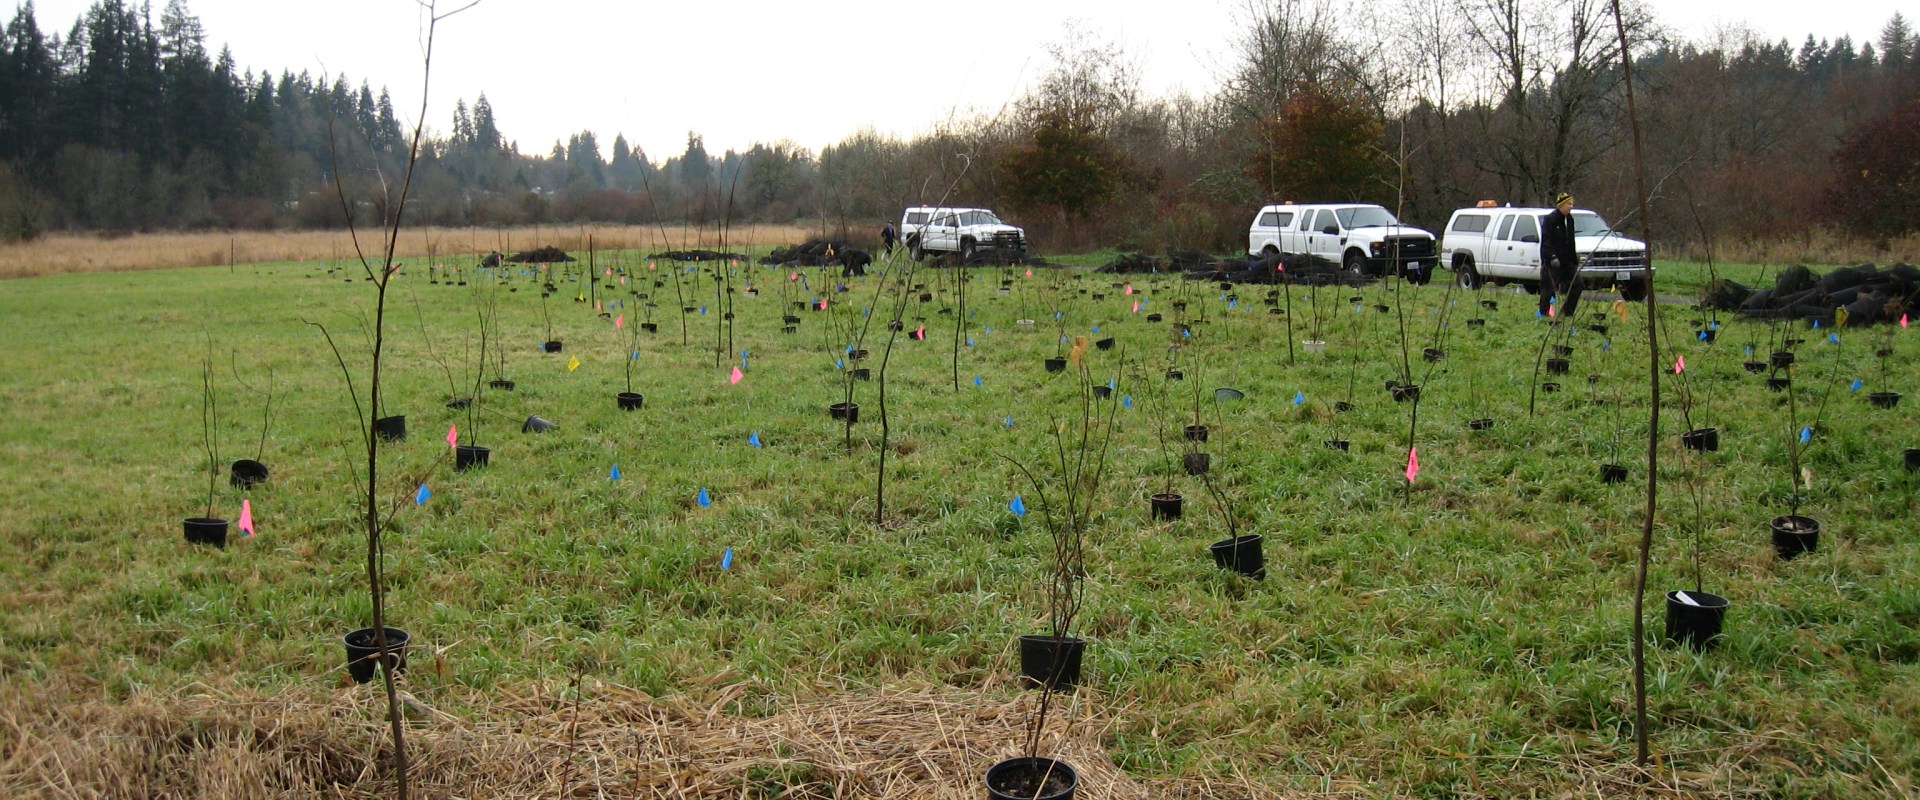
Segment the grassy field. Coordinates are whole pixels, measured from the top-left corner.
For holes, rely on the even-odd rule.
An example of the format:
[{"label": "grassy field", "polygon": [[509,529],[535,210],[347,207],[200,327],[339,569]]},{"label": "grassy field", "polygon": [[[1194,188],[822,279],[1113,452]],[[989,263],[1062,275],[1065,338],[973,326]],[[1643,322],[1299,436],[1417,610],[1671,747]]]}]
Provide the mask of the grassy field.
[{"label": "grassy field", "polygon": [[[1040,631],[1043,535],[1033,515],[1016,517],[1008,502],[1024,493],[1009,459],[1039,463],[1055,426],[1080,408],[1074,373],[1047,374],[1061,335],[1116,339],[1086,356],[1094,383],[1115,382],[1114,440],[1088,556],[1087,681],[1070,699],[1053,743],[1088,774],[1081,797],[1911,797],[1920,761],[1920,573],[1915,476],[1900,467],[1901,448],[1920,447],[1913,403],[1872,408],[1864,394],[1881,388],[1911,393],[1920,344],[1904,329],[1817,331],[1663,307],[1665,379],[1648,625],[1658,638],[1663,590],[1695,587],[1691,542],[1700,540],[1700,585],[1732,602],[1722,646],[1702,655],[1673,645],[1648,648],[1654,766],[1632,769],[1631,597],[1646,478],[1648,348],[1641,305],[1595,332],[1607,302],[1582,306],[1560,393],[1540,393],[1535,372],[1546,328],[1516,292],[1427,286],[1268,290],[1081,270],[971,271],[963,307],[952,270],[928,270],[835,291],[836,273],[738,266],[729,307],[706,274],[603,253],[622,330],[578,299],[587,285],[561,277],[544,303],[534,276],[467,272],[468,286],[432,282],[416,265],[388,293],[386,413],[406,414],[412,436],[383,452],[384,493],[401,509],[387,548],[390,621],[411,634],[417,785],[427,796],[977,797],[979,772],[1016,747],[1031,700],[1017,685],[1017,636]],[[344,678],[339,636],[369,623],[364,537],[357,531],[354,408],[317,329],[337,338],[364,393],[365,335],[375,294],[354,270],[326,262],[83,274],[6,281],[0,294],[0,793],[9,796],[360,796],[391,791],[379,759],[383,697]],[[1240,530],[1264,536],[1266,577],[1244,579],[1214,568],[1207,548],[1229,525],[1159,429],[1210,425],[1214,477]],[[179,521],[207,510],[208,467],[216,472],[215,516],[236,518],[243,496],[226,483],[226,463],[258,456],[274,472],[247,495],[259,532],[222,550],[187,545]],[[848,384],[837,364],[874,304],[862,344],[884,368],[889,432],[884,508],[876,499],[881,381],[852,382],[861,421],[850,429],[828,418]],[[1825,525],[1817,553],[1776,559],[1768,519],[1787,512],[1789,442],[1810,426],[1802,511]],[[450,411],[446,400],[472,391],[478,360],[477,306],[497,307],[511,391],[483,390],[476,409]],[[1792,394],[1769,391],[1746,361],[1797,337]],[[455,473],[443,436],[457,424],[464,438],[493,448],[487,470]],[[200,371],[212,357],[220,456],[203,454]],[[1171,487],[1187,496],[1184,518],[1148,519],[1147,494]],[[1705,269],[1666,267],[1663,295],[1698,287]],[[1718,426],[1721,449],[1683,451],[1678,434]],[[1422,400],[1394,403],[1382,383],[1414,380]],[[645,408],[621,412],[612,398],[631,378]],[[1598,479],[1602,462],[1626,465],[1625,484]],[[520,430],[529,414],[560,427],[543,435]],[[1718,342],[1695,340],[1694,321],[1717,326]],[[1324,352],[1288,348],[1317,331]],[[1421,470],[1404,478],[1411,436]]]}]

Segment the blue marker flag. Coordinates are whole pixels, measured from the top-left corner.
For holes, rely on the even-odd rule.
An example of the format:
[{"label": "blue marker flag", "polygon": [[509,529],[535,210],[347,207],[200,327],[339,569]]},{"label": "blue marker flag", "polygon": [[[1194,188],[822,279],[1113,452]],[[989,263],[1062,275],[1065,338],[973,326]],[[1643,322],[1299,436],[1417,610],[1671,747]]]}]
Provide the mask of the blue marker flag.
[{"label": "blue marker flag", "polygon": [[762,447],[762,443],[756,431],[750,433],[748,443],[752,446],[756,448]]},{"label": "blue marker flag", "polygon": [[1063,312],[1057,310],[1054,314],[1055,319],[1058,320],[1062,318]]},{"label": "blue marker flag", "polygon": [[1304,401],[1304,391],[1297,391],[1292,401],[1295,406],[1301,405]]},{"label": "blue marker flag", "polygon": [[1861,389],[1863,385],[1861,379],[1856,378],[1851,381],[1851,391],[1857,391]]},{"label": "blue marker flag", "polygon": [[973,379],[973,384],[977,387],[981,386],[983,381],[981,375],[976,375]]},{"label": "blue marker flag", "polygon": [[1130,395],[1124,395],[1122,403],[1123,407],[1130,409],[1132,404]]},{"label": "blue marker flag", "polygon": [[837,369],[844,369],[844,363],[843,359],[836,358],[835,365]]},{"label": "blue marker flag", "polygon": [[1820,322],[1817,318],[1812,321],[1812,328],[1817,329],[1820,327]]},{"label": "blue marker flag", "polygon": [[636,361],[639,357],[639,353],[637,350],[630,353],[630,358]]},{"label": "blue marker flag", "polygon": [[711,500],[707,488],[701,487],[696,498],[699,506],[705,508],[711,506]]},{"label": "blue marker flag", "polygon": [[1838,344],[1837,333],[1829,333],[1828,341],[1833,344]]},{"label": "blue marker flag", "polygon": [[1610,351],[1610,340],[1606,340],[1608,341],[1603,341],[1602,347],[1603,351]]},{"label": "blue marker flag", "polygon": [[1701,341],[1706,341],[1707,337],[1707,331],[1703,330],[1697,333],[1697,338]]},{"label": "blue marker flag", "polygon": [[616,463],[612,465],[609,474],[609,480],[619,480],[621,477],[621,473],[618,464]]},{"label": "blue marker flag", "polygon": [[733,551],[731,547],[725,549],[721,562],[721,568],[724,570],[730,570],[731,565],[733,558]]},{"label": "blue marker flag", "polygon": [[1750,357],[1754,351],[1753,345],[1747,345],[1745,348],[1745,354]]},{"label": "blue marker flag", "polygon": [[1013,422],[1010,414],[1004,418],[1004,427],[1011,428]]},{"label": "blue marker flag", "polygon": [[1093,325],[1091,333],[1099,333],[1099,325]]},{"label": "blue marker flag", "polygon": [[1021,496],[1017,495],[1009,504],[1010,510],[1017,516],[1024,516],[1027,511]]},{"label": "blue marker flag", "polygon": [[426,484],[422,483],[419,487],[414,498],[417,505],[423,504],[432,496]]},{"label": "blue marker flag", "polygon": [[966,346],[970,347],[974,346],[975,342],[973,337],[966,337]]},{"label": "blue marker flag", "polygon": [[1811,427],[1804,427],[1800,433],[1799,438],[1800,442],[1804,443],[1810,440],[1811,434]]}]

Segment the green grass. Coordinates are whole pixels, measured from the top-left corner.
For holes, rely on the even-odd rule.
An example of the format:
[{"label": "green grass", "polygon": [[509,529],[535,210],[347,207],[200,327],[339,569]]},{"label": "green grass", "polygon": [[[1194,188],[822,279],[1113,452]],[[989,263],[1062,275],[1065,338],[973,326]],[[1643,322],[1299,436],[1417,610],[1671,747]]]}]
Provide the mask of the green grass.
[{"label": "green grass", "polygon": [[[390,620],[445,656],[445,674],[416,666],[412,691],[458,713],[485,716],[487,694],[582,673],[659,694],[703,691],[718,674],[767,700],[821,685],[1007,685],[1017,635],[1039,631],[1042,531],[1006,508],[1022,487],[1005,458],[1041,460],[1053,421],[1077,409],[1077,384],[1040,367],[1058,348],[1052,310],[1069,335],[1117,336],[1121,349],[1089,352],[1091,374],[1133,402],[1120,411],[1089,561],[1087,692],[1115,722],[1104,742],[1121,768],[1142,777],[1244,774],[1281,789],[1363,784],[1405,796],[1556,794],[1631,756],[1630,603],[1645,478],[1647,348],[1640,305],[1606,337],[1580,330],[1565,390],[1527,402],[1542,329],[1528,295],[1375,285],[1357,313],[1343,289],[1292,290],[1293,339],[1304,339],[1318,301],[1324,354],[1288,353],[1286,318],[1265,313],[1265,287],[1242,287],[1231,309],[1217,285],[1136,276],[1132,298],[1085,270],[1012,272],[1013,293],[997,295],[1000,270],[979,270],[968,287],[969,336],[953,387],[951,292],[906,304],[909,330],[924,314],[928,341],[896,340],[886,369],[891,435],[884,525],[874,526],[879,382],[854,384],[862,410],[850,444],[824,409],[843,394],[832,322],[872,299],[878,278],[857,279],[831,312],[804,311],[797,335],[779,332],[790,283],[760,267],[761,295],[736,297],[733,341],[716,365],[714,284],[698,275],[684,346],[671,281],[653,315],[662,331],[637,338],[641,412],[616,410],[628,344],[564,285],[547,305],[563,354],[535,352],[546,333],[537,285],[497,293],[513,391],[488,391],[476,417],[443,408],[449,391],[426,338],[466,385],[473,380],[475,286],[432,285],[410,267],[389,295],[387,410],[407,414],[412,438],[383,452],[383,495],[408,499],[422,473],[433,497],[422,507],[404,501],[387,548]],[[232,682],[270,692],[327,692],[341,676],[339,635],[369,623],[353,409],[324,340],[303,318],[328,324],[364,386],[363,330],[375,291],[311,263],[11,280],[0,300],[0,408],[7,409],[0,462],[0,673],[27,687],[74,679],[117,697],[144,688]],[[1661,645],[1647,651],[1654,751],[1705,794],[1875,798],[1909,790],[1920,767],[1915,477],[1899,469],[1900,448],[1920,446],[1912,405],[1871,409],[1865,391],[1910,388],[1919,346],[1907,331],[1813,331],[1723,319],[1718,344],[1691,341],[1693,310],[1662,308],[1688,371],[1665,381],[1649,633],[1659,636],[1661,590],[1692,587],[1687,542],[1703,538],[1704,587],[1733,599],[1724,646],[1706,655]],[[208,464],[201,450],[199,369],[212,338],[221,413],[216,516],[238,515],[224,464],[256,453],[262,404],[231,376],[279,386],[262,458],[274,476],[250,495],[260,535],[216,551],[184,544],[178,520],[204,511]],[[1776,562],[1765,522],[1786,509],[1787,404],[1739,363],[1788,334],[1805,337],[1795,374],[1803,426],[1834,385],[1805,462],[1814,483],[1802,510],[1826,523],[1817,554]],[[1258,584],[1215,570],[1205,548],[1227,528],[1197,481],[1169,467],[1156,435],[1153,395],[1172,392],[1171,428],[1192,420],[1196,387],[1217,477],[1243,530],[1264,535],[1268,577]],[[1409,494],[1403,478],[1411,405],[1391,402],[1381,383],[1399,376],[1403,312],[1414,377],[1426,388],[1415,435],[1422,469]],[[488,470],[454,474],[441,437],[451,423],[494,451]],[[1145,495],[1170,485],[1188,497],[1184,520],[1151,523]],[[1202,320],[1185,340],[1143,317],[1180,299]],[[1699,458],[1677,446],[1687,422],[1722,428],[1722,451]],[[1422,363],[1444,308],[1446,361]],[[877,373],[889,300],[866,335]],[[1481,297],[1500,301],[1484,329],[1464,326]],[[1629,465],[1629,484],[1600,484],[1602,460]],[[561,425],[543,436],[519,432],[530,413]],[[1704,269],[1678,264],[1661,275],[1696,286]],[[647,316],[635,298],[615,312],[633,326]],[[1215,404],[1216,386],[1245,390],[1245,401]],[[1468,432],[1472,417],[1495,417],[1492,431]],[[951,271],[911,279],[951,287]],[[642,261],[602,258],[646,277]],[[1885,372],[1870,351],[1891,341]],[[746,349],[745,380],[727,382]]]}]

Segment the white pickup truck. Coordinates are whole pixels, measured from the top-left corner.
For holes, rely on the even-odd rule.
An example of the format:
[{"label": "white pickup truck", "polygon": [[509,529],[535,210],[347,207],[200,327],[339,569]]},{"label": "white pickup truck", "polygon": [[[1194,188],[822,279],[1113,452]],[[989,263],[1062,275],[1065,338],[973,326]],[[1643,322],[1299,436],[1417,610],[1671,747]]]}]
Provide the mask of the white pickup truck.
[{"label": "white pickup truck", "polygon": [[910,207],[905,210],[898,231],[914,260],[920,260],[929,252],[956,252],[962,262],[971,261],[976,253],[991,252],[1012,261],[1026,258],[1027,243],[1022,229],[1002,222],[991,210],[976,208],[942,207]]},{"label": "white pickup truck", "polygon": [[1249,227],[1248,255],[1260,258],[1280,253],[1312,254],[1340,264],[1349,275],[1379,275],[1392,271],[1419,285],[1428,282],[1436,265],[1435,238],[1429,231],[1401,224],[1390,211],[1376,204],[1284,204],[1263,206]]},{"label": "white pickup truck", "polygon": [[[1455,210],[1443,233],[1440,252],[1462,288],[1474,289],[1486,282],[1518,282],[1530,292],[1539,292],[1541,219],[1554,209],[1499,207],[1485,201],[1478,207]],[[1615,233],[1601,216],[1590,210],[1574,209],[1573,218],[1580,279],[1588,286],[1614,286],[1626,300],[1644,300],[1649,270],[1646,244]]]}]

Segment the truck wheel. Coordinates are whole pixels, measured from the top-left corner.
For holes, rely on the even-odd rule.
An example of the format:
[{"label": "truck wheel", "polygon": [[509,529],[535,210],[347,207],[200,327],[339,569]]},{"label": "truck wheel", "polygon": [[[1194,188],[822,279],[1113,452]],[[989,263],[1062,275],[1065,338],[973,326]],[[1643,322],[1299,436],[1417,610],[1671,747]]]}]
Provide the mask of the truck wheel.
[{"label": "truck wheel", "polygon": [[1434,267],[1413,267],[1411,268],[1403,267],[1403,271],[1408,282],[1414,285],[1425,285],[1429,283],[1431,279]]},{"label": "truck wheel", "polygon": [[911,260],[918,262],[923,260],[925,256],[925,252],[921,245],[918,237],[911,237],[907,243]]},{"label": "truck wheel", "polygon": [[1350,251],[1346,256],[1343,263],[1343,270],[1348,277],[1357,279],[1368,275],[1366,260],[1358,251]]},{"label": "truck wheel", "polygon": [[1637,302],[1646,299],[1647,285],[1645,279],[1634,279],[1618,285],[1618,289],[1623,300]]},{"label": "truck wheel", "polygon": [[1261,249],[1260,254],[1261,260],[1271,259],[1277,256],[1279,252],[1276,246],[1272,244],[1268,244]]},{"label": "truck wheel", "polygon": [[1462,257],[1453,266],[1459,288],[1470,291],[1479,289],[1483,282],[1482,277],[1477,272],[1471,259]]},{"label": "truck wheel", "polygon": [[969,238],[962,241],[959,253],[959,259],[962,264],[966,264],[972,261],[975,254],[975,242]]}]

